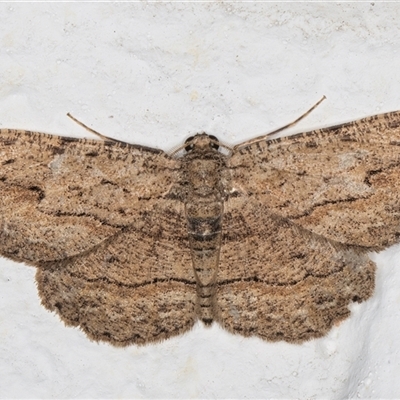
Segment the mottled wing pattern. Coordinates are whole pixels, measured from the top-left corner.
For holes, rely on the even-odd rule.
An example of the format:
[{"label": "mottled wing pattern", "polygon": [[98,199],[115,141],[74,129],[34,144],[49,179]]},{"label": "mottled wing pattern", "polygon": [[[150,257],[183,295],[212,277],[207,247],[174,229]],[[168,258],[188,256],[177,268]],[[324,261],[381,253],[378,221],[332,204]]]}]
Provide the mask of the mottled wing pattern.
[{"label": "mottled wing pattern", "polygon": [[222,242],[217,282],[216,303],[216,320],[229,331],[247,336],[255,335],[270,341],[284,340],[291,342],[300,342],[325,335],[333,325],[347,317],[350,313],[348,306],[350,302],[366,300],[373,293],[375,265],[365,255],[350,247],[331,242],[271,213],[268,205],[258,201],[253,197],[242,196],[228,200],[224,217],[224,232]]},{"label": "mottled wing pattern", "polygon": [[121,143],[61,137],[26,131],[0,130],[0,253],[4,256],[39,267],[37,274],[38,285],[43,304],[51,310],[56,310],[67,324],[78,325],[94,340],[106,340],[118,345],[158,340],[189,329],[194,323],[195,286],[182,204],[167,197],[179,169],[179,163],[160,151]]},{"label": "mottled wing pattern", "polygon": [[[142,217],[143,226],[139,228],[134,225],[124,229],[89,251],[77,256],[58,262],[43,263],[37,271],[38,288],[44,305],[49,309],[57,311],[68,325],[79,325],[91,339],[110,341],[115,345],[142,344],[167,338],[190,329],[196,320],[195,309],[196,298],[195,285],[184,218],[176,204],[170,201],[153,209],[150,215]],[[169,220],[165,219],[167,212]]]},{"label": "mottled wing pattern", "polygon": [[268,340],[284,340],[296,342],[324,335],[332,326],[349,315],[348,304],[353,301],[363,301],[372,295],[374,287],[374,263],[368,259],[366,252],[383,248],[399,240],[400,224],[400,198],[399,194],[400,170],[400,112],[394,112],[364,119],[343,125],[278,139],[267,140],[237,146],[228,162],[236,197],[227,200],[217,288],[218,319],[227,330],[247,335],[256,335]]},{"label": "mottled wing pattern", "polygon": [[338,243],[379,250],[399,241],[400,227],[400,112],[393,112],[363,119],[346,124],[283,138],[263,141],[249,145],[238,146],[228,163],[232,174],[232,184],[240,194],[253,198],[266,205],[271,213],[289,220],[309,231]]},{"label": "mottled wing pattern", "polygon": [[[65,138],[26,131],[0,130],[0,253],[7,257],[38,266],[37,279],[42,302],[48,309],[56,311],[67,324],[81,327],[91,339],[108,341],[116,345],[139,344],[163,339],[190,329],[197,318],[198,295],[203,293],[201,307],[213,309],[210,320],[214,319],[229,331],[247,336],[256,335],[264,339],[298,342],[324,335],[333,325],[348,316],[350,302],[366,300],[373,293],[375,264],[366,256],[368,251],[382,249],[400,240],[400,193],[400,112],[392,112],[333,127],[279,139],[254,140],[235,147],[231,157],[225,161],[211,153],[215,139],[204,134],[195,136],[186,158],[173,159],[161,151],[123,143]],[[189,227],[196,238],[196,251],[205,264],[214,253],[213,263],[195,266],[197,275],[205,269],[215,279],[209,293],[203,290],[206,285],[193,271],[188,234]],[[222,203],[227,194],[222,221],[221,249],[218,257]],[[184,204],[192,210],[192,225],[186,224]]]}]

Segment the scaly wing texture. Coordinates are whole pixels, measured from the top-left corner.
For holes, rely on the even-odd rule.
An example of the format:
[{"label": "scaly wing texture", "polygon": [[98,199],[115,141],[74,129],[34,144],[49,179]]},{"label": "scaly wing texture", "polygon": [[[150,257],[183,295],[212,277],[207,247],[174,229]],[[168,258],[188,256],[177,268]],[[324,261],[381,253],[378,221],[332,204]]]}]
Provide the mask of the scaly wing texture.
[{"label": "scaly wing texture", "polygon": [[37,274],[38,285],[43,304],[51,310],[56,310],[67,324],[78,325],[93,339],[110,341],[114,344],[123,345],[159,340],[189,329],[194,324],[195,283],[193,275],[182,206],[175,201],[167,199],[167,195],[177,176],[178,163],[160,151],[119,143],[66,138],[39,133],[13,130],[0,130],[0,254],[39,267]]},{"label": "scaly wing texture", "polygon": [[271,213],[267,205],[253,199],[244,196],[228,200],[223,223],[224,231],[221,249],[216,298],[217,320],[228,331],[248,336],[254,335],[270,341],[284,340],[291,342],[300,342],[326,334],[332,326],[347,317],[350,312],[347,306],[353,301],[364,301],[373,294],[375,265],[367,256],[350,247],[329,241]]},{"label": "scaly wing texture", "polygon": [[37,272],[37,280],[42,302],[48,309],[57,311],[68,325],[79,325],[89,337],[95,340],[109,341],[115,345],[143,344],[168,338],[181,333],[191,328],[196,320],[195,309],[196,296],[195,285],[185,225],[180,210],[174,210],[174,205],[171,201],[155,207],[149,215],[138,215],[144,225],[140,228],[133,226],[123,230],[90,251],[63,261],[43,263]]},{"label": "scaly wing texture", "polygon": [[0,252],[5,256],[30,263],[60,259],[74,255],[91,248],[119,230],[137,221],[137,211],[151,210],[168,191],[173,181],[176,161],[172,160],[163,152],[112,142],[67,138],[32,132],[9,130],[0,130],[0,188],[1,192],[0,205]]},{"label": "scaly wing texture", "polygon": [[400,112],[393,112],[363,119],[339,126],[314,131],[279,139],[265,141],[245,146],[234,153],[229,161],[232,177],[232,185],[242,194],[255,198],[268,206],[271,213],[289,219],[305,229],[339,243],[364,247],[379,250],[399,241],[400,227]]}]

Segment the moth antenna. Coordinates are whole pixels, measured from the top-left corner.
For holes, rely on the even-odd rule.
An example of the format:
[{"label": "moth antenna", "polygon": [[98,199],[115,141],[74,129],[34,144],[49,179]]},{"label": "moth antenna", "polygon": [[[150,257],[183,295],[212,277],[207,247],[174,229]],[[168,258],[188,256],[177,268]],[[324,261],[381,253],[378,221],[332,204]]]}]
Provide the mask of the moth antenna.
[{"label": "moth antenna", "polygon": [[188,146],[187,145],[186,143],[182,145],[179,145],[169,152],[169,155],[172,157],[176,157],[177,154]]},{"label": "moth antenna", "polygon": [[100,133],[89,127],[77,119],[69,113],[67,113],[67,116],[73,120],[75,122],[90,132],[98,136],[102,139],[106,141],[120,142],[119,140],[111,138]]},{"label": "moth antenna", "polygon": [[326,98],[325,94],[322,98],[307,111],[300,116],[300,117],[288,124],[284,126],[266,134],[262,135],[250,140],[240,144],[234,146],[234,150],[238,150],[239,149],[264,140],[270,136],[277,133],[282,131],[295,125],[300,121],[310,114],[322,101],[326,99]]},{"label": "moth antenna", "polygon": [[[233,148],[225,144],[218,140],[211,139],[211,142],[220,148],[222,148],[226,150],[227,154],[231,154],[233,149]],[[222,151],[221,153],[223,153]]]}]

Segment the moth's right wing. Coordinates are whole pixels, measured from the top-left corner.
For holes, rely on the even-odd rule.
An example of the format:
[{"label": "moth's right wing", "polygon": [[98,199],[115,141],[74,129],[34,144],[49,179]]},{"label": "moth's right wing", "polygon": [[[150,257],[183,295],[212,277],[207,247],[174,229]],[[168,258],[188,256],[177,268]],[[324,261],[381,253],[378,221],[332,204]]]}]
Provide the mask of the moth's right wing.
[{"label": "moth's right wing", "polygon": [[271,212],[289,220],[309,231],[338,243],[363,247],[365,251],[372,250],[380,250],[400,240],[400,111],[365,118],[344,124],[277,139],[266,138],[260,141],[250,141],[236,147],[228,163],[232,177],[232,183],[238,194],[252,197],[267,205]]},{"label": "moth's right wing", "polygon": [[217,313],[216,320],[228,331],[246,336],[257,336],[270,341],[284,340],[290,342],[300,342],[325,335],[335,324],[347,317],[350,313],[348,306],[353,301],[364,301],[372,295],[374,287],[374,276],[375,266],[366,254],[358,253],[357,249],[331,242],[271,213],[267,205],[250,198],[238,197],[229,200],[226,204],[226,211],[223,222],[223,233],[217,282],[216,301]]}]

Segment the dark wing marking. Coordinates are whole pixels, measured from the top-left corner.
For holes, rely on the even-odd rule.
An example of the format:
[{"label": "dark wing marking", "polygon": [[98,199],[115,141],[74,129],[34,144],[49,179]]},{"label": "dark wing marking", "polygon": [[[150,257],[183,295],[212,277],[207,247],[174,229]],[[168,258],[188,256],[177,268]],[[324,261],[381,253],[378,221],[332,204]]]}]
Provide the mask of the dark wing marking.
[{"label": "dark wing marking", "polygon": [[117,232],[137,221],[137,211],[151,210],[156,202],[163,200],[171,186],[176,175],[177,161],[171,159],[163,152],[119,143],[67,138],[32,132],[9,130],[0,130],[0,253],[5,256],[29,263],[60,259],[80,253],[91,248]]},{"label": "dark wing marking", "polygon": [[254,335],[270,341],[283,340],[291,342],[299,342],[324,335],[337,323],[349,315],[348,305],[353,301],[364,301],[373,294],[375,265],[366,255],[359,253],[356,249],[335,243],[298,227],[289,221],[270,213],[267,205],[250,198],[233,198],[227,202],[218,276],[218,284],[216,296],[217,320],[228,331],[248,336]]},{"label": "dark wing marking", "polygon": [[168,193],[177,178],[180,163],[160,151],[121,143],[66,138],[38,133],[12,130],[0,130],[0,254],[38,267],[37,277],[42,303],[51,310],[55,310],[67,324],[80,326],[93,340],[105,340],[117,345],[139,344],[162,339],[189,329],[195,321],[194,307],[196,292],[182,203],[169,199]]},{"label": "dark wing marking", "polygon": [[233,187],[241,194],[255,198],[265,204],[272,213],[291,220],[303,228],[337,242],[375,249],[381,249],[399,241],[400,225],[400,112],[392,112],[355,121],[347,124],[253,144],[235,151],[228,163],[232,174]]},{"label": "dark wing marking", "polygon": [[162,202],[146,215],[137,215],[142,226],[135,225],[123,230],[95,248],[81,255],[64,260],[40,264],[37,274],[38,285],[43,305],[49,309],[57,312],[68,325],[78,325],[91,339],[108,341],[115,345],[143,344],[164,339],[184,332],[190,329],[196,320],[195,309],[196,297],[195,280],[191,263],[190,250],[182,212],[173,202]]}]

